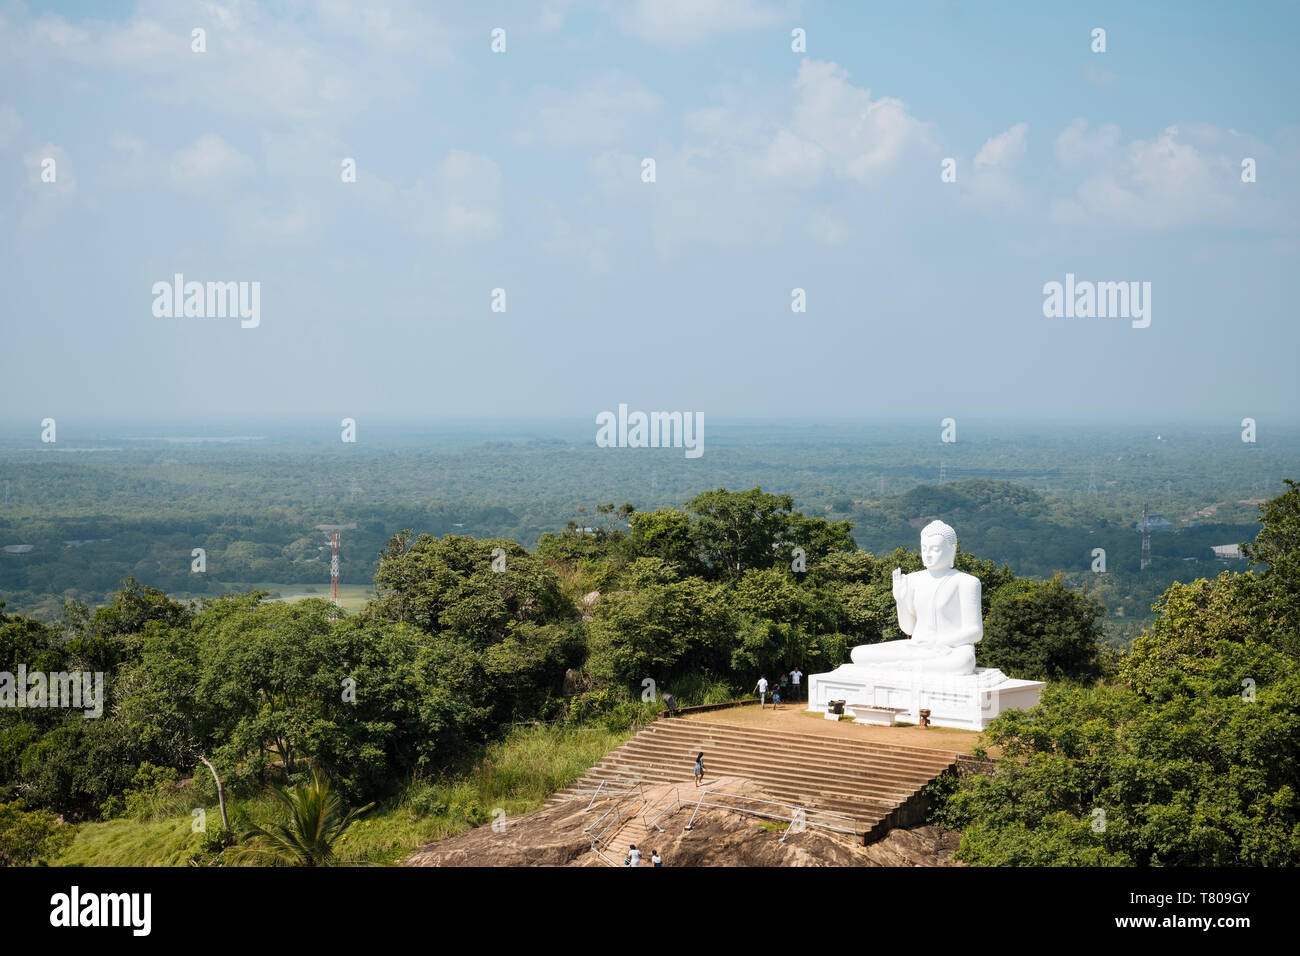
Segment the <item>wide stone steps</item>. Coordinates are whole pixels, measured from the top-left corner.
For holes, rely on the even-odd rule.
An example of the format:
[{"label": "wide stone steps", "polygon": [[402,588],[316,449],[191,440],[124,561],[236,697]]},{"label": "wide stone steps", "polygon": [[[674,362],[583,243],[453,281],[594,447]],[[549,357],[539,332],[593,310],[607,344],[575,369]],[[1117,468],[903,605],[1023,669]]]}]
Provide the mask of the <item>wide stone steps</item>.
[{"label": "wide stone steps", "polygon": [[676,719],[659,721],[649,726],[634,739],[673,740],[689,744],[692,740],[721,742],[744,741],[754,745],[787,749],[807,757],[826,757],[838,761],[851,757],[867,761],[888,758],[889,765],[899,767],[919,767],[926,768],[947,762],[951,752],[884,744],[838,736],[803,734],[774,730],[758,729],[700,721]]},{"label": "wide stone steps", "polygon": [[[649,784],[689,781],[697,752],[705,751],[706,781],[720,775],[754,780],[775,800],[853,818],[860,836],[875,838],[916,813],[921,789],[956,761],[957,753],[824,735],[679,719],[661,719],[615,750],[571,786],[554,794],[550,804],[578,798],[590,799],[592,790],[604,783],[606,791],[630,789],[633,780]],[[614,837],[606,838],[619,854],[617,861],[620,865],[628,843],[647,838],[639,816],[625,823]]]},{"label": "wide stone steps", "polygon": [[[945,754],[899,755],[870,753],[827,756],[825,751],[813,753],[796,747],[791,741],[757,742],[750,738],[732,739],[724,734],[712,734],[707,738],[679,730],[676,740],[655,725],[607,757],[592,773],[602,776],[619,769],[631,778],[644,777],[652,770],[654,779],[679,780],[688,776],[698,750],[704,749],[706,771],[767,779],[827,792],[836,791],[888,799],[891,804],[915,791],[918,774],[928,780],[952,763],[952,756]],[[911,766],[894,766],[895,761],[911,762]]]},{"label": "wide stone steps", "polygon": [[647,831],[639,816],[624,825],[614,834],[605,840],[605,844],[601,848],[601,853],[616,865],[622,866],[632,844],[636,844],[642,851],[641,866],[650,865],[651,850],[650,839],[655,831]]},{"label": "wide stone steps", "polygon": [[917,773],[942,769],[948,762],[938,761],[928,765],[907,767],[894,765],[888,756],[861,758],[847,755],[840,758],[794,752],[785,749],[773,750],[744,741],[713,739],[705,741],[693,738],[686,744],[648,734],[631,741],[622,754],[658,759],[668,765],[676,764],[680,773],[691,774],[696,754],[704,750],[706,772],[714,761],[733,758],[748,759],[761,753],[765,766],[775,771],[786,771],[827,781],[876,782],[883,786],[898,784],[908,790]]},{"label": "wide stone steps", "polygon": [[[715,756],[705,761],[705,781],[720,774],[759,780],[794,793],[859,798],[866,804],[878,803],[884,806],[893,806],[916,788],[895,783],[884,785],[867,779],[835,778],[796,771],[774,769],[770,764],[757,766],[750,756]],[[652,756],[633,753],[608,758],[594,770],[595,775],[609,770],[640,774],[642,779],[663,782],[683,779],[683,772],[667,770]]]}]

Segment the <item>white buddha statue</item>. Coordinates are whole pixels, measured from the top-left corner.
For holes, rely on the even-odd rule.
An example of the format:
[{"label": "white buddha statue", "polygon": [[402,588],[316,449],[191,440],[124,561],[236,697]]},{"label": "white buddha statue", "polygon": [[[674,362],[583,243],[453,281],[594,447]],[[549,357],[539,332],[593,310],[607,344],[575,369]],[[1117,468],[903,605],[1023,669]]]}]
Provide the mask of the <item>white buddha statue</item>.
[{"label": "white buddha statue", "polygon": [[899,627],[910,638],[854,647],[851,652],[852,664],[887,670],[919,669],[927,672],[965,675],[975,673],[975,643],[982,639],[981,584],[977,577],[953,569],[957,545],[956,532],[948,525],[936,519],[921,531],[921,555],[925,570],[904,575],[898,567],[893,570],[893,595],[896,602]]}]

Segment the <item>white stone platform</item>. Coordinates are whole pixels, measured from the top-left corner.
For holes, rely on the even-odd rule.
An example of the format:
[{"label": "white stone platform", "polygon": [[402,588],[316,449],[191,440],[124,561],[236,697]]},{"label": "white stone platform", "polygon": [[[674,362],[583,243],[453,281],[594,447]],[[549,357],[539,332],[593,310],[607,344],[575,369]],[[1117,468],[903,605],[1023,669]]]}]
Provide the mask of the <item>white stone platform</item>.
[{"label": "white stone platform", "polygon": [[998,715],[1008,710],[1027,709],[1037,704],[1042,691],[1047,686],[1044,682],[1010,679],[998,669],[977,668],[974,674],[954,675],[906,669],[890,670],[846,664],[829,673],[810,675],[809,684],[808,711],[825,713],[827,701],[841,699],[848,703],[902,708],[896,719],[909,723],[920,724],[919,709],[930,709],[930,723],[935,726],[982,731]]}]

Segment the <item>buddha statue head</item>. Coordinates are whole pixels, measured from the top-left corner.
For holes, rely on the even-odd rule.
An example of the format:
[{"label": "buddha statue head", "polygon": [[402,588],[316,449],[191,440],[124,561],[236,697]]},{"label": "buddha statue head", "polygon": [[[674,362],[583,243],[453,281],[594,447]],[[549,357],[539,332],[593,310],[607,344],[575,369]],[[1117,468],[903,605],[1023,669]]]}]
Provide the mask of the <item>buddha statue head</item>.
[{"label": "buddha statue head", "polygon": [[952,569],[957,548],[957,538],[954,529],[942,521],[934,520],[923,528],[921,534],[921,555],[924,566],[929,570]]}]

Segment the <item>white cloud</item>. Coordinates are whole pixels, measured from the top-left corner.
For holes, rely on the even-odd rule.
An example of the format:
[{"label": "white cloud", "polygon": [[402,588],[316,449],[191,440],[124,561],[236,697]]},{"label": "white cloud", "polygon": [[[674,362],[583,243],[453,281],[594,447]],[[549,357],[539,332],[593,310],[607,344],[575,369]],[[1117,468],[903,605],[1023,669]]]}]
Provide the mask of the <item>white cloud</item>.
[{"label": "white cloud", "polygon": [[648,185],[641,182],[641,159],[631,154],[610,149],[589,160],[588,165],[592,180],[601,192],[607,194],[628,194],[634,187]]},{"label": "white cloud", "polygon": [[721,34],[772,28],[786,24],[795,11],[788,5],[778,5],[755,0],[637,0],[635,6],[620,17],[625,31],[653,44],[676,47],[699,43]]},{"label": "white cloud", "polygon": [[[639,184],[637,155],[608,149],[590,161],[591,179],[611,217],[649,218],[652,246],[663,258],[674,258],[694,242],[720,246],[775,245],[799,233],[820,244],[839,245],[853,237],[860,203],[872,203],[873,216],[882,213],[881,199],[896,207],[895,173],[907,178],[908,162],[929,162],[934,149],[928,125],[914,118],[897,98],[877,97],[851,82],[847,73],[834,63],[804,60],[792,85],[760,95],[751,87],[719,86],[712,91],[713,102],[683,111],[684,140],[669,148],[658,142],[645,149],[657,159],[658,182],[652,187]],[[831,187],[844,193],[834,206],[827,206],[817,191]],[[832,182],[835,178],[852,182],[846,192]],[[634,212],[632,203],[645,206]]]},{"label": "white cloud", "polygon": [[108,141],[109,150],[100,169],[100,178],[109,187],[145,186],[155,188],[159,185],[170,181],[168,162],[145,141],[129,133],[120,130],[112,133]]},{"label": "white cloud", "polygon": [[1066,167],[1087,166],[1096,166],[1099,162],[1112,160],[1120,139],[1120,128],[1113,124],[1104,124],[1094,131],[1090,131],[1086,119],[1075,119],[1058,136],[1054,145],[1054,151],[1057,161]]},{"label": "white cloud", "polygon": [[170,176],[173,184],[182,187],[202,186],[228,179],[251,176],[256,168],[252,159],[237,150],[218,135],[208,134],[201,137],[188,147],[177,151],[172,157],[170,165]]},{"label": "white cloud", "polygon": [[635,78],[615,71],[596,78],[577,89],[564,91],[544,87],[537,93],[529,110],[534,119],[524,129],[519,138],[525,144],[539,139],[554,147],[609,146],[626,140],[636,124],[660,110],[661,98]]},{"label": "white cloud", "polygon": [[810,185],[819,177],[827,162],[827,151],[819,144],[802,139],[787,129],[780,129],[757,161],[755,170],[762,179],[780,179],[785,178],[802,181]]},{"label": "white cloud", "polygon": [[[493,238],[500,233],[502,209],[502,176],[499,166],[490,158],[459,150],[449,151],[434,172],[432,197],[423,201],[423,228],[432,230],[451,240],[481,240]],[[422,190],[417,189],[415,195],[423,200]]]},{"label": "white cloud", "polygon": [[312,211],[300,200],[289,210],[276,214],[261,213],[252,218],[252,226],[255,231],[276,236],[303,236],[316,225],[316,218]]},{"label": "white cloud", "polygon": [[1004,132],[986,141],[974,158],[975,167],[1006,166],[1014,164],[1027,150],[1026,136],[1029,125],[1021,121]]},{"label": "white cloud", "polygon": [[[1056,221],[1071,224],[1117,223],[1129,228],[1158,230],[1200,222],[1223,222],[1237,219],[1255,197],[1242,191],[1238,167],[1245,145],[1240,137],[1203,125],[1183,129],[1172,125],[1152,139],[1121,143],[1118,128],[1110,124],[1090,132],[1085,121],[1075,120],[1056,138],[1056,157],[1067,169],[1078,169],[1085,178],[1077,186],[1072,197],[1055,199],[1049,211]],[[1259,223],[1266,214],[1256,208],[1252,218]]]},{"label": "white cloud", "polygon": [[341,0],[320,0],[316,8],[322,26],[384,57],[403,55],[431,63],[449,62],[454,56],[452,33],[447,24],[430,14],[426,5],[419,3],[370,0],[363,4]]},{"label": "white cloud", "polygon": [[1028,124],[1020,122],[986,141],[974,157],[967,174],[958,178],[963,201],[974,207],[985,210],[996,208],[1011,209],[1024,205],[1024,190],[1013,172],[1027,151]]},{"label": "white cloud", "polygon": [[[220,113],[266,121],[338,126],[364,111],[376,99],[409,93],[413,88],[409,77],[412,61],[424,65],[450,57],[450,34],[417,3],[366,4],[361,13],[329,1],[303,11],[301,16],[276,17],[254,2],[204,3],[196,7],[155,0],[144,0],[126,22],[85,21],[77,24],[51,12],[32,18],[0,13],[0,63],[11,62],[26,73],[65,74],[68,64],[143,78],[140,94],[165,103],[201,107]],[[198,25],[207,30],[206,53],[191,50],[191,31]]]},{"label": "white cloud", "polygon": [[794,108],[791,125],[793,133],[823,150],[830,168],[839,176],[865,182],[875,179],[881,171],[897,162],[906,150],[914,146],[930,145],[928,126],[910,115],[901,100],[887,97],[871,98],[869,89],[853,86],[846,71],[832,62],[805,59],[801,62],[795,83],[798,100]]}]

